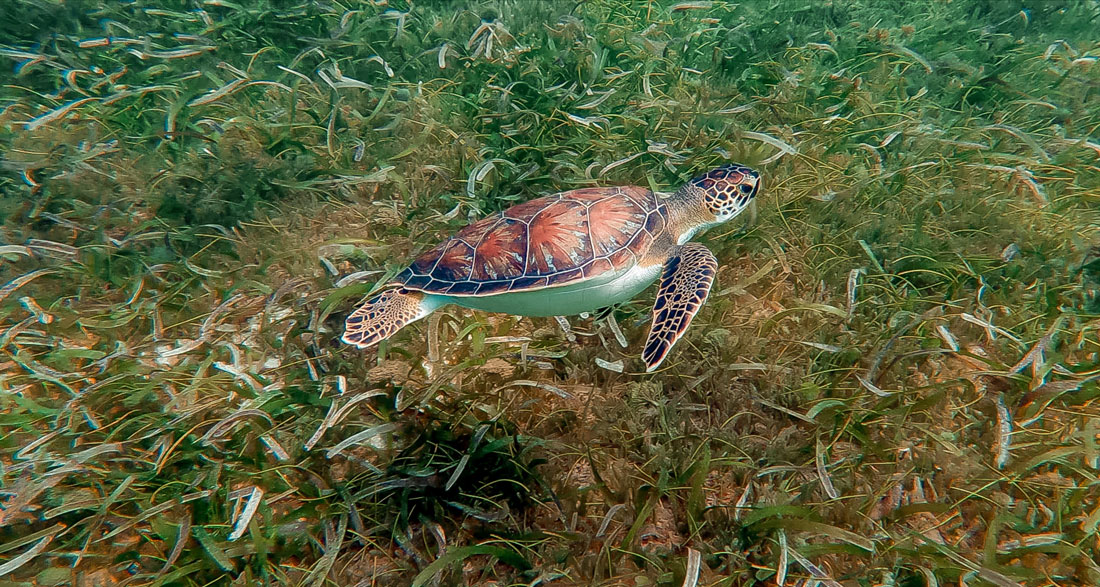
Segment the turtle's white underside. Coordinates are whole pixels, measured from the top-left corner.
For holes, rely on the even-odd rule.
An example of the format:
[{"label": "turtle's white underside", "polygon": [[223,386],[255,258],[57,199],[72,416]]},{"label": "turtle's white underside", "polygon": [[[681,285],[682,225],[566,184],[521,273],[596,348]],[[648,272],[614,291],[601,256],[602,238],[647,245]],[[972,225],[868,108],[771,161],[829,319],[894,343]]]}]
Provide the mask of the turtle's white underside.
[{"label": "turtle's white underside", "polygon": [[483,296],[451,296],[427,294],[421,304],[426,313],[444,305],[452,304],[483,311],[526,316],[563,316],[581,314],[630,300],[654,281],[661,273],[663,266],[659,264],[648,266],[635,265],[626,270],[564,286]]}]

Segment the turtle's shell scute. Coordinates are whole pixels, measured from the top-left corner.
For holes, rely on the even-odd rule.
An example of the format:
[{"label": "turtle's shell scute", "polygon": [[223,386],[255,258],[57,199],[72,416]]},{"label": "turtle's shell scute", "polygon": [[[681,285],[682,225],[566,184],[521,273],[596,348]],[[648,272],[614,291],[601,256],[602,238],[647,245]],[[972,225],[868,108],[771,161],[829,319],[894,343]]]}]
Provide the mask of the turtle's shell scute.
[{"label": "turtle's shell scute", "polygon": [[432,293],[459,296],[480,296],[558,286],[627,268],[649,249],[656,235],[665,229],[665,207],[650,190],[634,186],[608,188],[588,188],[569,191],[520,204],[471,224],[450,238],[417,257],[410,266],[396,276],[392,284]]}]

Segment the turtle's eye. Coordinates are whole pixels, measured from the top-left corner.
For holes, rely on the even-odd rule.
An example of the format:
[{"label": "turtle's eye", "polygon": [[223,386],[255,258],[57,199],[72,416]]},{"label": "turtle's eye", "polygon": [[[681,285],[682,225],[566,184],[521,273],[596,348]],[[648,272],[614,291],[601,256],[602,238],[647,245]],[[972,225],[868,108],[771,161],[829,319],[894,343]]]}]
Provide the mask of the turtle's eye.
[{"label": "turtle's eye", "polygon": [[742,183],[739,188],[742,193],[747,194],[751,192],[752,190],[752,186],[748,185],[749,184]]}]

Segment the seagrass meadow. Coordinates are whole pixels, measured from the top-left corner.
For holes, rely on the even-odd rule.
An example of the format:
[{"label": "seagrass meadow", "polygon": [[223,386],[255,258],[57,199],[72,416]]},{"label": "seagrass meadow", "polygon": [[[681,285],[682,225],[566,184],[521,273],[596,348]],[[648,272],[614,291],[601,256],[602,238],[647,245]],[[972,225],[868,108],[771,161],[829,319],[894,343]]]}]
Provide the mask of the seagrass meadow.
[{"label": "seagrass meadow", "polygon": [[[5,0],[0,9],[0,585],[542,585],[1031,586],[1100,584],[1100,63],[1100,2],[1000,0],[752,0],[744,2],[289,0]],[[365,352],[338,343],[347,313],[416,255],[482,215],[561,189],[632,184],[668,191],[700,171],[732,161],[759,168],[766,179],[754,213],[700,236],[722,265],[709,300],[660,370],[646,375],[640,357],[654,289],[605,318],[522,318],[447,308]]]}]

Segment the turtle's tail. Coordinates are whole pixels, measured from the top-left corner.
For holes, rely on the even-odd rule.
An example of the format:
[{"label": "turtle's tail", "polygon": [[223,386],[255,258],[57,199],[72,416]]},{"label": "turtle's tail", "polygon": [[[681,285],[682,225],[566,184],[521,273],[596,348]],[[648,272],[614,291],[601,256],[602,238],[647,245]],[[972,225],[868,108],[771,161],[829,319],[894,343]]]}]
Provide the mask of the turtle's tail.
[{"label": "turtle's tail", "polygon": [[385,291],[371,298],[353,311],[345,320],[345,331],[341,339],[345,343],[361,348],[366,348],[388,338],[405,326],[428,315],[437,308],[439,304],[422,292],[399,288]]}]

